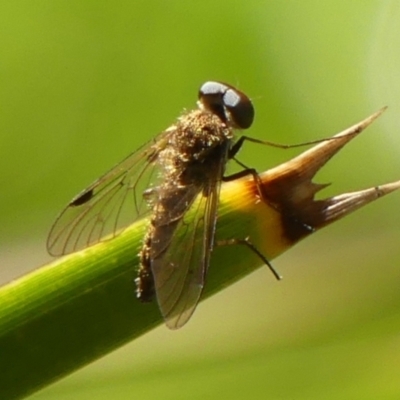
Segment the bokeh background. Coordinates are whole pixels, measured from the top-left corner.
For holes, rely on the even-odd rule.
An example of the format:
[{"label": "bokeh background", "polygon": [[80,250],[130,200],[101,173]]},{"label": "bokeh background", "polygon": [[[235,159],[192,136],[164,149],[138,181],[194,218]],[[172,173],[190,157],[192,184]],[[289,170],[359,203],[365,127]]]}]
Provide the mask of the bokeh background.
[{"label": "bokeh background", "polygon": [[[256,108],[256,120],[250,135],[282,143],[295,143],[332,135],[386,105],[390,107],[383,117],[344,150],[318,175],[318,181],[335,183],[324,192],[330,195],[400,179],[400,3],[395,0],[216,1],[148,0],[144,1],[38,0],[33,1],[3,1],[0,5],[0,177],[1,185],[0,208],[0,281],[4,283],[50,260],[45,251],[46,236],[54,218],[71,197],[145,141],[171,124],[183,109],[194,107],[198,88],[205,80],[222,80],[235,85],[251,96]],[[400,193],[394,193],[307,239],[273,263],[285,278],[278,284],[265,267],[200,305],[190,323],[177,333],[161,327],[32,397],[37,400],[58,399],[188,399],[246,398],[291,399],[398,399],[400,395],[400,218],[399,213]],[[297,153],[248,144],[239,158],[262,171]]]}]

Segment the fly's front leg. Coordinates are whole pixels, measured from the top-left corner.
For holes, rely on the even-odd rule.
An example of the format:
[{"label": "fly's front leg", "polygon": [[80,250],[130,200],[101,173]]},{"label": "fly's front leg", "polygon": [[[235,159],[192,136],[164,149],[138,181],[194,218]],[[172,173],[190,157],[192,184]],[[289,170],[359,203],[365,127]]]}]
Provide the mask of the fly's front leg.
[{"label": "fly's front leg", "polygon": [[[282,149],[288,149],[292,148],[301,147],[317,144],[328,141],[339,139],[341,137],[332,137],[313,140],[295,144],[282,144],[258,139],[243,135],[239,139],[232,147],[231,150],[235,152],[232,157],[237,153],[243,144],[245,140],[255,143]],[[357,131],[349,133],[349,135],[356,135],[360,132]]]}]

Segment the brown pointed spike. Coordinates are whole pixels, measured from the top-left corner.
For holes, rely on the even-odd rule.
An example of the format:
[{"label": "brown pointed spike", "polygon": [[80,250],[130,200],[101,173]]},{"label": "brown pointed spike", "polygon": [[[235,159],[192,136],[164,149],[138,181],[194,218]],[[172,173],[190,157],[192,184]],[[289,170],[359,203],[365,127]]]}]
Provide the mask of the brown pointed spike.
[{"label": "brown pointed spike", "polygon": [[380,196],[398,188],[398,182],[369,189],[321,200],[314,200],[315,194],[328,185],[312,183],[314,176],[338,151],[359,134],[385,111],[386,106],[374,114],[327,140],[306,151],[289,161],[261,174],[260,175],[263,196],[266,201],[274,206],[280,213],[282,217],[282,223],[286,228],[287,237],[290,241],[294,242],[323,226],[338,219],[365,204],[374,200]]},{"label": "brown pointed spike", "polygon": [[342,194],[334,197],[323,200],[319,202],[315,202],[315,209],[313,213],[314,217],[314,223],[317,228],[325,226],[337,220],[363,206],[400,188],[400,181],[396,181],[391,183],[369,188],[364,190]]},{"label": "brown pointed spike", "polygon": [[[312,179],[320,168],[343,147],[350,141],[358,135],[384,112],[387,107],[384,107],[377,112],[356,124],[333,136],[332,140],[328,140],[317,145],[289,161],[259,175],[261,179],[268,186],[268,190],[274,192],[279,189],[274,190],[274,186],[278,187],[283,184],[285,187],[285,197],[288,194],[287,189],[296,198],[300,195],[295,192],[304,185],[310,185]],[[295,187],[291,188],[290,184],[295,184]],[[304,197],[304,193],[299,197]]]}]

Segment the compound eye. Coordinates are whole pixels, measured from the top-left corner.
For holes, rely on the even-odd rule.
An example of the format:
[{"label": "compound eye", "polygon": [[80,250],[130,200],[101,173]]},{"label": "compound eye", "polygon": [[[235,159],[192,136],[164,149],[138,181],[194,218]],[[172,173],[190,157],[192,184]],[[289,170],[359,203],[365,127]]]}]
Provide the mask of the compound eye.
[{"label": "compound eye", "polygon": [[224,94],[228,88],[227,86],[218,82],[206,82],[200,88],[198,97],[204,108],[210,111],[218,116],[222,121],[227,122],[227,118],[224,107],[223,98]]},{"label": "compound eye", "polygon": [[254,108],[249,98],[243,93],[238,90],[233,88],[229,88],[225,93],[223,97],[224,105],[227,111],[229,111],[232,120],[238,128],[243,129],[247,129],[252,125],[254,118]]},{"label": "compound eye", "polygon": [[230,85],[223,83],[210,81],[202,85],[199,91],[199,99],[204,107],[218,116],[222,120],[227,123],[229,123],[235,128],[246,129],[250,127],[254,118],[254,109],[250,100],[246,95]]}]

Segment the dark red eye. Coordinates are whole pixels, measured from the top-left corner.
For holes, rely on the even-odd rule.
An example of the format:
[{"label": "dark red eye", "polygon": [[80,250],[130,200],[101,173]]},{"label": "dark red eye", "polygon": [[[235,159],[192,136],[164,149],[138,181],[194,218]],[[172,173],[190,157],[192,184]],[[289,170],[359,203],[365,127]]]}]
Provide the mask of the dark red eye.
[{"label": "dark red eye", "polygon": [[199,91],[199,100],[206,109],[214,113],[225,122],[230,123],[235,128],[246,129],[250,127],[254,118],[254,108],[249,98],[242,92],[230,85],[219,82],[209,81],[202,85]]}]

